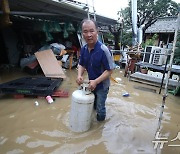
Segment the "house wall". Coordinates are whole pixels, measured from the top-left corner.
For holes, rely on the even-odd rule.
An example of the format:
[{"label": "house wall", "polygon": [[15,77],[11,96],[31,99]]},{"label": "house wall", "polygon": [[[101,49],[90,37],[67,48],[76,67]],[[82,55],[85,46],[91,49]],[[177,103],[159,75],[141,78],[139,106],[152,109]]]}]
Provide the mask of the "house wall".
[{"label": "house wall", "polygon": [[6,48],[2,34],[1,30],[0,32],[0,66],[1,64],[5,64],[9,63],[6,50],[8,50]]}]

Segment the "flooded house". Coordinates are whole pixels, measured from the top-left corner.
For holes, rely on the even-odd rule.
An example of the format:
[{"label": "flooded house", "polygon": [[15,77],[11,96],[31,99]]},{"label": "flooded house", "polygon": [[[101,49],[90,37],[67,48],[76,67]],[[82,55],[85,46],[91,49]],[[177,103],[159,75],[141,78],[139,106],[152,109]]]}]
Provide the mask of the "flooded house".
[{"label": "flooded house", "polygon": [[[158,18],[156,22],[149,27],[145,32],[145,36],[146,40],[145,43],[148,39],[152,39],[153,36],[156,35],[156,37],[154,41],[154,45],[146,45],[144,49],[145,50],[140,50],[141,54],[139,59],[135,58],[136,64],[134,62],[134,67],[131,66],[134,74],[130,75],[130,80],[136,81],[155,86],[159,86],[163,84],[162,82],[166,83],[162,80],[167,77],[167,72],[167,68],[164,67],[168,64],[169,64],[170,58],[172,54],[173,50],[173,44],[175,32],[178,27],[178,17],[160,17],[162,18]],[[171,73],[169,81],[169,89],[175,89],[180,86],[179,85],[179,80],[180,69],[179,65],[172,65]],[[145,72],[140,71],[145,69]],[[165,71],[166,73],[162,73]]]},{"label": "flooded house", "polygon": [[[1,1],[5,8],[1,13],[1,44],[0,48],[2,49],[0,62],[2,66],[2,64],[19,65],[24,68],[26,61],[21,62],[21,59],[32,55],[37,51],[41,50],[52,47],[55,50],[57,44],[52,43],[58,43],[62,45],[61,47],[67,49],[71,55],[73,48],[77,52],[80,48],[83,42],[82,41],[80,29],[80,24],[81,20],[90,16],[97,19],[99,26],[106,26],[115,24],[116,20],[101,16],[97,15],[87,11],[88,7],[87,4],[74,1],[57,2],[53,0],[41,1],[36,1],[34,0],[30,2],[25,0],[15,1],[10,0],[5,3],[7,1]],[[30,60],[35,58],[31,57]]]},{"label": "flooded house", "polygon": [[156,45],[162,47],[163,47],[163,44],[166,48],[171,49],[172,49],[172,43],[174,40],[174,36],[177,25],[177,16],[171,16],[169,17],[164,17],[158,18],[156,22],[149,27],[148,28],[145,32],[145,35],[146,39],[150,38],[155,34],[157,34],[158,35]]}]

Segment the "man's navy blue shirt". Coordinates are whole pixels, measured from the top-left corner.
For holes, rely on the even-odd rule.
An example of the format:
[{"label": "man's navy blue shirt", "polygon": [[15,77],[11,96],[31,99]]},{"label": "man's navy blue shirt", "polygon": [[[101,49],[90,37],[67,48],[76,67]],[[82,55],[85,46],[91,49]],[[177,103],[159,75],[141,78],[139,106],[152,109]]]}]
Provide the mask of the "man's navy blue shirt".
[{"label": "man's navy blue shirt", "polygon": [[[94,48],[90,52],[88,49],[87,45],[81,48],[80,58],[79,60],[79,64],[84,67],[85,67],[88,73],[89,80],[94,80],[100,76],[105,70],[112,70],[113,68],[113,61],[112,54],[108,48],[103,44],[99,41],[97,41]],[[110,83],[109,78],[105,80],[97,85],[96,89],[105,88],[109,87]]]}]

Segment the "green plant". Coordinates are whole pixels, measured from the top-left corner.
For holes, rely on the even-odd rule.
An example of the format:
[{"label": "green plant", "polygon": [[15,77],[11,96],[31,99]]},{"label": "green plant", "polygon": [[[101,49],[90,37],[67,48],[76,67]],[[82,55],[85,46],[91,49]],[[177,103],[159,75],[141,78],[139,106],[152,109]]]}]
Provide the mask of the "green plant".
[{"label": "green plant", "polygon": [[125,47],[128,46],[132,46],[132,32],[123,32],[122,38],[121,41],[121,45]]},{"label": "green plant", "polygon": [[143,69],[148,70],[148,67],[146,66],[142,66],[141,69]]},{"label": "green plant", "polygon": [[142,66],[140,70],[142,72],[140,73],[147,74],[148,70],[148,67],[144,66]]},{"label": "green plant", "polygon": [[154,34],[152,37],[152,38],[146,40],[145,43],[142,43],[142,47],[145,48],[147,46],[151,46],[155,45],[155,43],[158,37],[158,34]]}]

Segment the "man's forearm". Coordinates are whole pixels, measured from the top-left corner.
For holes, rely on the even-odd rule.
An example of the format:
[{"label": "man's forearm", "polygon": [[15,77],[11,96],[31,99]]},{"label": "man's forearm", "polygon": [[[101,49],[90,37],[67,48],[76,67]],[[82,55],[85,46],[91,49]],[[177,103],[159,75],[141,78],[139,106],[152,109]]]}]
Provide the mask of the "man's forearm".
[{"label": "man's forearm", "polygon": [[82,76],[85,70],[85,68],[80,65],[78,65],[78,76]]},{"label": "man's forearm", "polygon": [[98,84],[109,77],[110,77],[111,73],[112,75],[112,70],[105,70],[101,76],[100,76],[96,79],[95,80],[97,84]]}]

